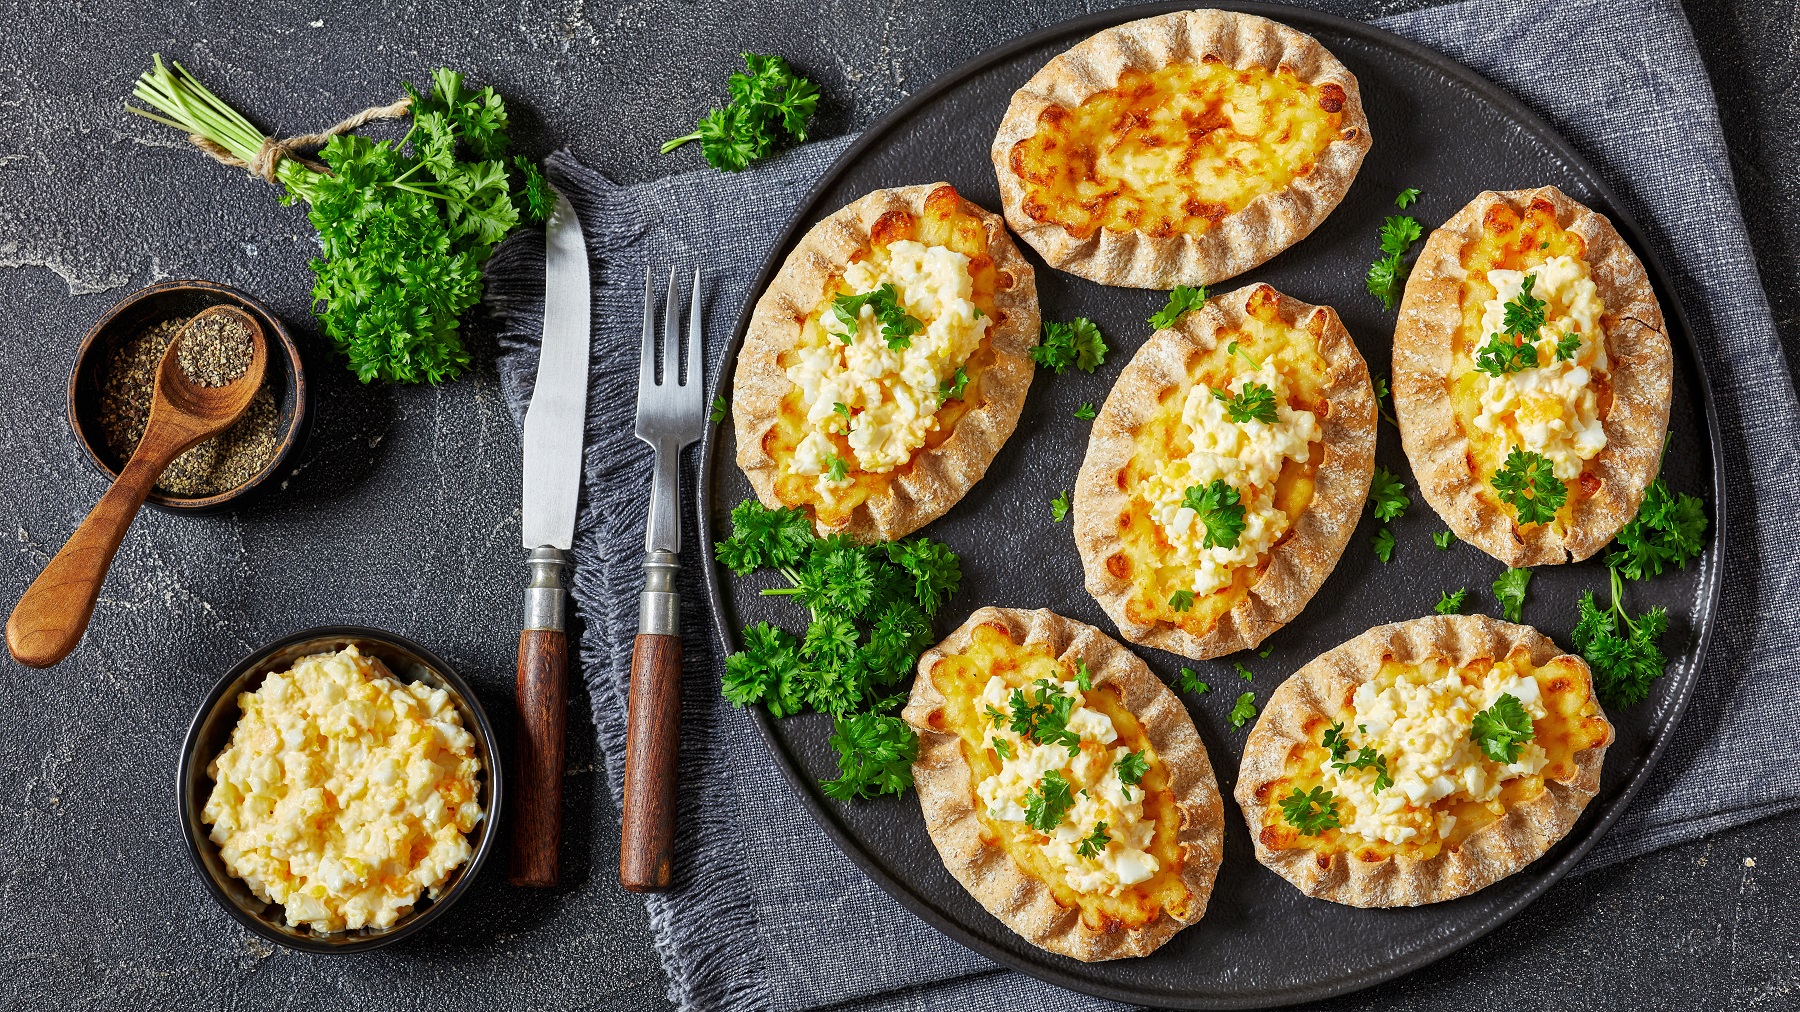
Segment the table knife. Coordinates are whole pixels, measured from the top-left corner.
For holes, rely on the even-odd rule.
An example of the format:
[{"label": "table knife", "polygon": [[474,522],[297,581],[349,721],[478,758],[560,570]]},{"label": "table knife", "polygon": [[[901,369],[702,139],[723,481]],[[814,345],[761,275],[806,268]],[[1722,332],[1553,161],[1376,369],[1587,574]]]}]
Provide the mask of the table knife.
[{"label": "table knife", "polygon": [[522,539],[530,569],[518,656],[516,697],[518,724],[511,791],[512,828],[509,879],[515,885],[545,887],[557,883],[564,766],[568,656],[564,571],[573,536],[580,483],[587,399],[590,326],[589,264],[581,226],[567,198],[558,192],[545,234],[545,302],[538,371],[524,425]]}]

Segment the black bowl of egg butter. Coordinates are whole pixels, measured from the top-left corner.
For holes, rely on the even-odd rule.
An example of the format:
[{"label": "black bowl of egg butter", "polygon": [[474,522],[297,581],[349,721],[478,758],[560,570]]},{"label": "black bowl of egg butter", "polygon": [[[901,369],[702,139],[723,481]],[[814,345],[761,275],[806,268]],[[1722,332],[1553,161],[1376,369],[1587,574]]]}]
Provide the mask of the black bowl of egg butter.
[{"label": "black bowl of egg butter", "polygon": [[207,513],[228,510],[277,483],[304,442],[310,427],[309,397],[299,349],[291,334],[268,306],[236,288],[203,280],[170,280],[134,292],[107,311],[84,336],[72,366],[68,386],[68,418],[74,439],[97,470],[109,481],[116,479],[135,448],[147,421],[157,362],[187,320],[206,308],[225,304],[245,311],[260,324],[268,347],[264,382],[244,414],[230,428],[181,454],[165,470],[145,502],[166,512]]},{"label": "black bowl of egg butter", "polygon": [[[230,915],[256,935],[290,949],[316,953],[355,953],[391,944],[420,931],[444,915],[472,888],[483,866],[498,845],[504,795],[503,777],[495,732],[470,686],[445,662],[415,642],[398,635],[364,627],[334,626],[303,630],[280,639],[246,657],[212,687],[191,724],[183,744],[177,776],[177,800],[188,851],[208,891]],[[229,870],[203,814],[216,784],[208,768],[231,743],[241,715],[238,695],[259,690],[269,674],[290,671],[303,657],[337,652],[352,644],[365,656],[378,661],[403,686],[416,682],[445,692],[464,730],[473,738],[474,755],[481,761],[474,795],[481,813],[472,830],[464,834],[472,854],[448,875],[434,900],[422,891],[411,909],[386,928],[369,927],[320,932],[307,925],[289,926],[284,906],[259,898],[248,885]]]}]

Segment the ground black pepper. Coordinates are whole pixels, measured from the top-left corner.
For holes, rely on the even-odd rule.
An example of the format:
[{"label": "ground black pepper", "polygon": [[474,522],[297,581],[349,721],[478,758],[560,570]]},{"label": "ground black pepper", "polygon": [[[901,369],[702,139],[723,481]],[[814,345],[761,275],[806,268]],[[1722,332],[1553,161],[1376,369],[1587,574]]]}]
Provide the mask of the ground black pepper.
[{"label": "ground black pepper", "polygon": [[[279,413],[266,379],[242,417],[223,433],[193,447],[176,458],[159,477],[157,487],[169,495],[196,498],[219,494],[243,484],[262,471],[279,446]],[[108,362],[100,382],[99,421],[106,446],[120,462],[128,458],[141,438],[148,419],[157,370],[169,345],[189,319],[177,318],[157,322],[119,345]],[[249,335],[238,327],[231,327],[241,342],[243,362],[236,364],[229,335],[218,332],[193,343],[186,337],[177,353],[183,370],[198,384],[217,387],[242,375],[249,362]]]},{"label": "ground black pepper", "polygon": [[180,344],[177,351],[179,365],[188,378],[199,385],[211,388],[227,385],[245,374],[252,358],[252,336],[237,317],[220,312],[196,316],[180,333]]}]

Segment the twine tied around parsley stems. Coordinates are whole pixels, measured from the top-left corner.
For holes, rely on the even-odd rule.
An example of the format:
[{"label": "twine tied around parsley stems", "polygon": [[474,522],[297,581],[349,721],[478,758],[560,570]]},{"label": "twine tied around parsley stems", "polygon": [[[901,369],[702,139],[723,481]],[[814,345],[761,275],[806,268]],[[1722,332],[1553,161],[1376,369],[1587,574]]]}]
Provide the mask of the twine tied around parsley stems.
[{"label": "twine tied around parsley stems", "polygon": [[281,171],[288,164],[311,173],[330,174],[327,166],[298,154],[300,150],[321,147],[335,136],[351,131],[373,121],[403,118],[411,109],[413,98],[409,95],[387,105],[368,107],[320,131],[287,138],[268,137],[210,91],[176,60],[167,67],[155,53],[152,68],[139,78],[133,94],[157,111],[153,112],[128,106],[127,111],[185,132],[194,145],[222,164],[242,168],[272,184],[283,183],[293,185],[301,180]]}]

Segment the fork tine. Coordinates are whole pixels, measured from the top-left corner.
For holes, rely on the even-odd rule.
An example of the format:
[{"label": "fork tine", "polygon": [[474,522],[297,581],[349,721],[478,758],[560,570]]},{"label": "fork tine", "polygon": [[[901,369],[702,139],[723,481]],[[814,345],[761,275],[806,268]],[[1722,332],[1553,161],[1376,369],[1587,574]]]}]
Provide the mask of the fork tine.
[{"label": "fork tine", "polygon": [[652,268],[647,264],[646,273],[643,318],[643,329],[640,356],[639,396],[640,410],[649,389],[654,386],[654,362],[655,338],[654,311],[655,303],[652,282]]},{"label": "fork tine", "polygon": [[685,385],[692,387],[695,398],[701,396],[705,381],[701,295],[701,268],[696,266],[690,305],[690,315],[688,335],[688,362]]},{"label": "fork tine", "polygon": [[676,282],[676,269],[672,264],[668,284],[664,316],[662,385],[674,387],[680,384],[680,340],[679,319],[680,297]]}]

